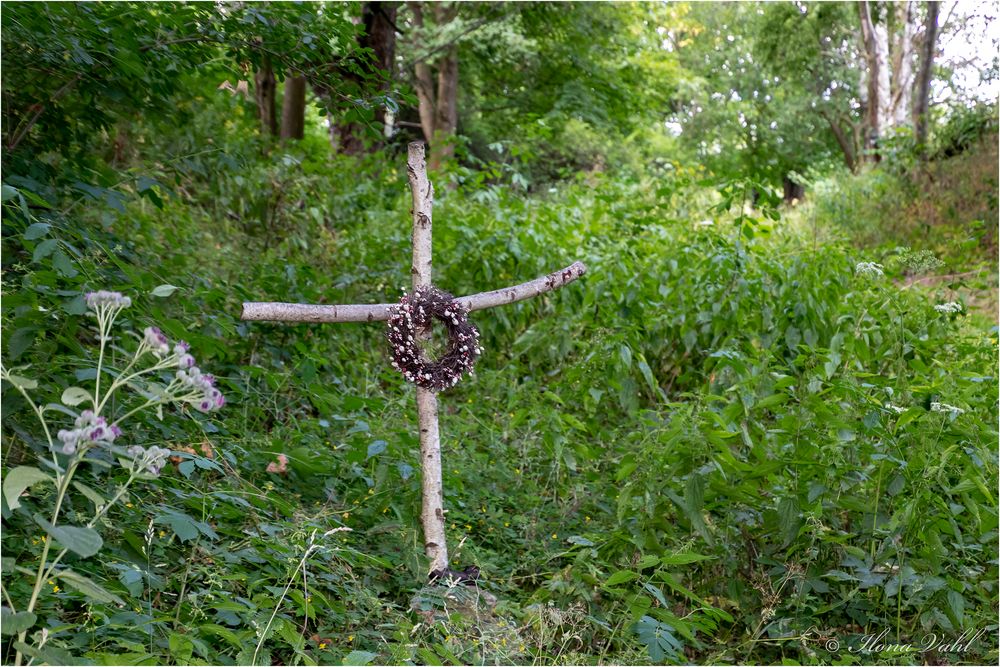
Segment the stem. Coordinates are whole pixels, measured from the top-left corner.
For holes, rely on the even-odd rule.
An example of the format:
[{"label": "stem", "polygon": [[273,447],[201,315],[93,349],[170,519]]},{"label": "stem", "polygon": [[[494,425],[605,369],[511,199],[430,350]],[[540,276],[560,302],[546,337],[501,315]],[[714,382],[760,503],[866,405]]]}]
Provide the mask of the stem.
[{"label": "stem", "polygon": [[16,608],[8,592],[4,586],[0,582],[0,589],[10,608],[12,613],[17,613]]},{"label": "stem", "polygon": [[[125,374],[131,369],[146,350],[145,343],[140,343],[140,345],[129,363],[121,372],[118,377],[113,381],[112,385],[108,390],[103,401],[95,407],[95,413],[100,413],[112,394],[118,387],[126,384],[131,380],[138,376],[155,370],[159,370],[160,365],[159,363],[147,369],[142,370],[127,376]],[[95,403],[97,398],[95,393]]]},{"label": "stem", "polygon": [[[33,612],[43,584],[51,569],[47,572],[45,568],[52,541],[51,535],[46,534],[35,582],[29,602],[26,608],[26,612]],[[69,465],[65,474],[58,478],[57,497],[52,516],[51,525],[56,526],[59,512],[71,479],[87,448],[82,448],[79,452],[78,457]],[[17,650],[15,658],[15,666],[19,667],[23,658],[21,652]],[[17,635],[20,642],[24,642],[28,630],[24,630]]]},{"label": "stem", "polygon": [[95,413],[99,412],[99,406],[104,404],[99,402],[101,374],[106,340],[106,325],[105,318],[107,310],[103,306],[98,309],[97,314],[100,343],[100,348],[95,381],[94,404]]},{"label": "stem", "polygon": [[[92,528],[110,509],[124,494],[129,486],[134,480],[137,472],[133,472],[127,481],[119,490],[95,515],[86,525],[87,528]],[[54,559],[42,578],[44,580],[51,576],[61,559],[68,551],[65,547]]]},{"label": "stem", "polygon": [[[43,415],[43,410],[36,405],[26,390],[14,383],[11,383],[15,388],[25,399],[38,418],[43,428],[47,441],[57,477],[57,485],[60,478],[59,467],[54,448],[54,444],[46,421]],[[9,381],[8,377],[9,373],[3,368],[3,377]]]},{"label": "stem", "polygon": [[251,662],[252,665],[256,665],[256,661],[259,651],[267,637],[267,633],[273,622],[276,615],[300,569],[302,569],[308,557],[315,548],[312,543],[315,535],[315,530],[310,538],[310,543],[303,555],[296,568],[289,579],[265,627],[262,631]]}]

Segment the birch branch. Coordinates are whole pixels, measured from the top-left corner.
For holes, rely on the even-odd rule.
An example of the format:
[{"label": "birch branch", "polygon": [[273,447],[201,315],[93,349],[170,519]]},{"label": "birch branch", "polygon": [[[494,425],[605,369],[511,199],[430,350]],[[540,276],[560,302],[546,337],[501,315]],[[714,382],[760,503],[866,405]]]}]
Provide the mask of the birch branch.
[{"label": "birch branch", "polygon": [[[248,321],[275,321],[325,323],[386,321],[390,318],[391,309],[397,304],[318,305],[275,302],[244,302],[241,319]],[[565,268],[519,285],[457,298],[458,302],[471,311],[475,311],[525,300],[562,287],[574,281],[586,273],[586,266],[581,262],[576,262]]]}]

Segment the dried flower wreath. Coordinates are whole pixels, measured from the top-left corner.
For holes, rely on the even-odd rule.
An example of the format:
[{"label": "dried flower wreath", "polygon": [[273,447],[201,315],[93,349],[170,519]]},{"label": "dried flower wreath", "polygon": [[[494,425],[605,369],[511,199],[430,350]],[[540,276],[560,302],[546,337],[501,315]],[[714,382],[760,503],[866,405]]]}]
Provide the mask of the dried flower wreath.
[{"label": "dried flower wreath", "polygon": [[[472,372],[476,359],[483,352],[479,345],[479,330],[468,322],[466,309],[457,302],[451,294],[431,286],[424,286],[402,297],[399,305],[394,308],[387,324],[387,336],[390,344],[393,368],[399,370],[407,380],[421,387],[437,391],[444,390],[457,384],[463,374]],[[418,346],[419,338],[418,333],[427,329],[432,323],[435,318],[444,324],[448,333],[449,344],[444,354],[437,361],[429,361]]]}]

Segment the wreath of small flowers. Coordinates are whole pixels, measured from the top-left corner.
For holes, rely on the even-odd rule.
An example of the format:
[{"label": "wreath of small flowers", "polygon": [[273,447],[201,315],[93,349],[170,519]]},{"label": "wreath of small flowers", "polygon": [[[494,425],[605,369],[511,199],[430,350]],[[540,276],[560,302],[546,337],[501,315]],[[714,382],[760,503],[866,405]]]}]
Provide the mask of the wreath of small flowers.
[{"label": "wreath of small flowers", "polygon": [[[416,289],[413,293],[404,295],[388,320],[387,329],[393,368],[401,372],[406,380],[424,388],[440,391],[456,385],[464,373],[472,373],[476,358],[483,352],[479,345],[479,330],[467,320],[467,311],[451,294],[431,286],[425,286]],[[435,361],[428,360],[419,346],[419,332],[427,330],[435,319],[443,323],[448,333],[448,347],[444,354]]]}]

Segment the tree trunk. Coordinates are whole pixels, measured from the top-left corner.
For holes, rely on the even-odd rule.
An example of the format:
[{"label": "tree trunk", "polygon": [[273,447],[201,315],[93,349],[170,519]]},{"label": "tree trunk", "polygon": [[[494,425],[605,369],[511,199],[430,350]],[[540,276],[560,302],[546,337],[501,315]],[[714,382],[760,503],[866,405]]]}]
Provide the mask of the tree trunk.
[{"label": "tree trunk", "polygon": [[856,170],[856,149],[854,143],[849,139],[837,120],[827,113],[822,114],[827,121],[843,154],[846,166],[853,174]]},{"label": "tree trunk", "polygon": [[[415,89],[418,99],[418,109],[421,127],[425,139],[429,144],[434,135],[435,129],[436,103],[432,69],[428,62],[418,61],[414,65]],[[425,28],[423,12],[423,6],[421,2],[408,2],[407,4],[413,16],[413,22],[419,32]]]},{"label": "tree trunk", "polygon": [[437,103],[435,113],[436,118],[430,157],[428,161],[429,170],[437,170],[445,160],[454,155],[454,144],[452,140],[456,130],[458,117],[457,110],[458,64],[457,47],[451,46],[439,65],[438,74]]},{"label": "tree trunk", "polygon": [[[425,140],[431,148],[427,164],[431,171],[437,170],[445,160],[454,154],[453,136],[457,129],[458,49],[456,44],[450,44],[436,63],[436,84],[434,79],[435,69],[427,60],[418,61],[414,64],[415,88],[417,93],[421,126]],[[435,27],[440,28],[452,22],[457,14],[457,6],[442,3],[431,5]],[[420,33],[425,27],[425,2],[407,2],[413,16],[413,22]]]},{"label": "tree trunk", "polygon": [[282,107],[282,117],[280,137],[283,142],[289,139],[302,139],[304,135],[304,123],[306,80],[301,76],[288,76],[285,81],[284,97]]},{"label": "tree trunk", "polygon": [[928,123],[927,118],[932,70],[937,38],[939,8],[940,2],[932,0],[927,3],[927,15],[922,45],[922,54],[919,73],[916,80],[916,90],[913,105],[913,120],[915,131],[915,139],[918,146],[922,147],[926,144]]},{"label": "tree trunk", "polygon": [[261,132],[266,136],[277,136],[278,130],[276,111],[276,84],[272,66],[270,56],[264,56],[261,67],[255,74],[255,94],[258,110],[258,114],[261,124]]},{"label": "tree trunk", "polygon": [[[365,2],[362,8],[362,17],[363,31],[358,38],[359,47],[372,51],[373,57],[371,63],[379,72],[372,71],[372,74],[380,79],[379,89],[384,93],[388,92],[391,83],[395,56],[395,25],[397,10],[397,2]],[[331,126],[331,137],[337,150],[346,154],[358,155],[366,151],[365,128],[360,122],[342,122]],[[355,72],[345,69],[343,77],[352,81],[360,88],[366,83],[366,77]],[[379,105],[374,112],[376,121],[385,125],[386,121],[385,105]],[[380,146],[376,142],[368,148],[376,149]]]},{"label": "tree trunk", "polygon": [[866,66],[867,70],[866,74],[867,92],[865,123],[865,147],[869,152],[869,158],[877,162],[879,158],[876,151],[881,124],[881,117],[882,101],[880,81],[882,77],[880,70],[881,59],[879,55],[878,39],[872,19],[868,0],[862,0],[857,5],[859,13]]},{"label": "tree trunk", "polygon": [[898,27],[897,31],[898,37],[894,44],[892,79],[891,121],[894,127],[899,127],[908,124],[911,120],[913,83],[913,52],[915,29],[915,3],[908,0],[895,5]]}]

